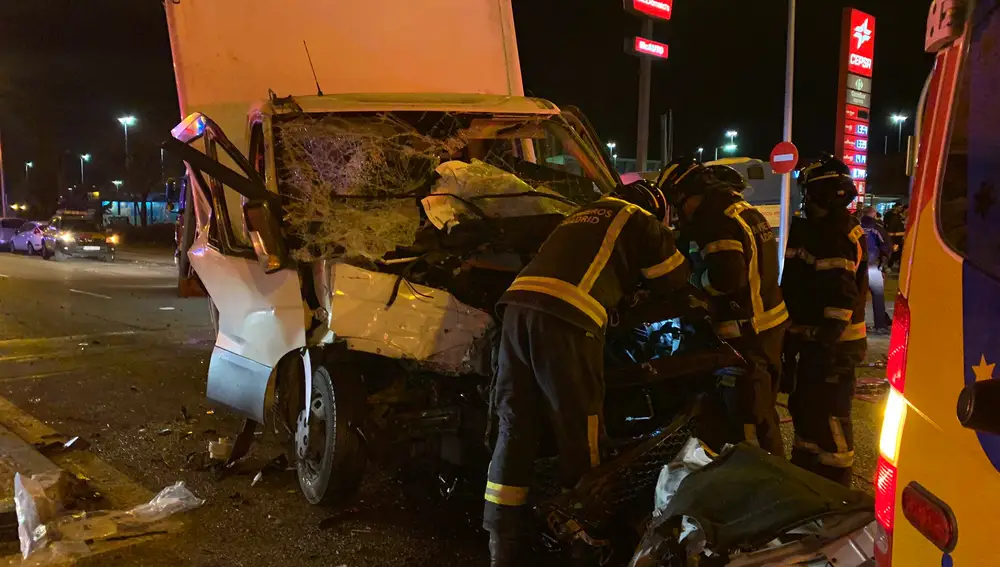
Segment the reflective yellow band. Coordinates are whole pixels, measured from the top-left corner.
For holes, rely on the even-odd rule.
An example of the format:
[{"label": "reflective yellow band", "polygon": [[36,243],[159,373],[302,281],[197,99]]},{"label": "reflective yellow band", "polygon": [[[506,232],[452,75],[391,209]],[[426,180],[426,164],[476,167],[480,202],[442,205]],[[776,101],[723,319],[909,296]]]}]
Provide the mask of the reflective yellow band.
[{"label": "reflective yellow band", "polygon": [[485,500],[495,504],[506,506],[521,506],[527,504],[527,497],[529,489],[525,487],[508,486],[492,482],[488,482],[484,496]]},{"label": "reflective yellow band", "polygon": [[642,274],[646,279],[655,279],[666,275],[682,265],[686,261],[684,256],[678,249],[672,256],[660,263],[651,267],[640,270]]},{"label": "reflective yellow band", "polygon": [[782,301],[779,305],[765,312],[756,319],[755,326],[758,331],[765,331],[773,328],[785,322],[789,317],[785,303]]},{"label": "reflective yellow band", "polygon": [[864,234],[864,229],[860,226],[855,226],[851,231],[848,236],[852,243],[857,243]]},{"label": "reflective yellow band", "polygon": [[844,309],[833,307],[826,307],[824,310],[824,317],[831,319],[842,320],[840,321],[850,322],[853,315],[853,311],[849,309]]},{"label": "reflective yellow band", "polygon": [[588,443],[591,467],[594,468],[600,465],[599,440],[599,417],[596,415],[590,415],[588,418]]},{"label": "reflective yellow band", "polygon": [[888,234],[893,237],[904,236],[905,234],[905,232],[889,232]]},{"label": "reflective yellow band", "polygon": [[594,298],[579,288],[567,282],[555,278],[545,277],[523,276],[516,279],[507,291],[528,291],[545,294],[563,300],[579,310],[603,328],[607,321],[607,313],[603,306]]},{"label": "reflective yellow band", "polygon": [[711,295],[716,296],[723,296],[724,294],[713,288],[710,281],[708,272],[704,271],[700,279],[700,283],[702,288]]},{"label": "reflective yellow band", "polygon": [[787,259],[797,258],[802,260],[808,264],[814,264],[816,260],[815,257],[803,248],[790,248],[786,250],[785,257]]},{"label": "reflective yellow band", "polygon": [[756,447],[760,446],[757,434],[756,426],[753,424],[744,424],[744,437],[746,442]]},{"label": "reflective yellow band", "polygon": [[615,244],[631,215],[638,207],[631,204],[620,209],[612,221],[607,230],[599,250],[587,270],[578,287],[585,293],[589,293],[606,266],[614,249]]},{"label": "reflective yellow band", "polygon": [[866,324],[862,322],[855,324],[849,325],[841,335],[838,341],[841,342],[846,342],[866,338],[867,332]]},{"label": "reflective yellow band", "polygon": [[845,434],[839,419],[834,416],[830,416],[830,427],[833,439],[838,452],[838,453],[843,454],[849,451]]},{"label": "reflective yellow band", "polygon": [[742,243],[736,240],[719,240],[708,243],[702,253],[703,256],[714,253],[725,251],[734,251],[743,252],[743,247]]},{"label": "reflective yellow band", "polygon": [[[745,201],[739,201],[725,209],[725,214],[738,222],[746,234],[749,243],[748,262],[749,271],[748,276],[751,302],[755,319],[764,312],[763,301],[761,294],[761,278],[758,263],[758,253],[755,236],[751,228],[739,214],[753,207]],[[756,330],[761,330],[756,327],[757,321],[753,321]]]},{"label": "reflective yellow band", "polygon": [[828,258],[815,261],[816,270],[819,271],[824,270],[843,269],[852,273],[856,272],[857,266],[854,262],[848,259],[839,257],[837,258]]},{"label": "reflective yellow band", "polygon": [[[788,313],[784,301],[777,306],[766,312],[760,317],[756,319],[755,324],[756,329],[761,332],[777,327],[788,320]],[[734,338],[741,336],[740,325],[748,321],[731,320],[723,322],[717,325],[715,329],[721,339]]]}]

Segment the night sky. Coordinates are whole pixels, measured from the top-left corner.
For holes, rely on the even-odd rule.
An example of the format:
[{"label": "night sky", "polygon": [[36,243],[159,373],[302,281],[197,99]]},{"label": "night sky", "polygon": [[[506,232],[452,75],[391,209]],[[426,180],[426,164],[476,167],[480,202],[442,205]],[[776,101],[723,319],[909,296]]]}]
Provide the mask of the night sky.
[{"label": "night sky", "polygon": [[[0,130],[8,191],[17,199],[51,204],[57,188],[79,184],[79,153],[95,156],[87,168],[87,184],[103,190],[124,171],[123,131],[116,118],[124,114],[136,114],[140,123],[129,131],[135,170],[159,178],[158,143],[179,119],[165,19],[159,0],[6,0],[0,3]],[[659,115],[673,108],[675,119],[675,154],[690,153],[704,145],[707,158],[728,128],[739,130],[740,154],[764,158],[781,136],[784,83],[786,4],[785,0],[675,0],[673,21],[657,24],[654,39],[670,44],[670,60],[653,65],[651,160],[659,156]],[[637,114],[638,61],[623,51],[623,39],[639,32],[639,19],[622,11],[622,0],[513,0],[525,92],[584,110],[604,140],[615,140],[621,157],[633,157]],[[896,0],[856,0],[849,4],[877,17],[871,151],[877,151],[883,136],[897,134],[887,117],[897,111],[911,116],[903,135],[912,133],[914,109],[932,60],[923,53],[923,32],[929,0],[907,3]],[[794,140],[806,156],[833,149],[838,69],[840,13],[848,3],[838,0],[799,0]],[[24,161],[35,161],[28,188],[25,184]],[[181,171],[168,157],[168,174]]]}]

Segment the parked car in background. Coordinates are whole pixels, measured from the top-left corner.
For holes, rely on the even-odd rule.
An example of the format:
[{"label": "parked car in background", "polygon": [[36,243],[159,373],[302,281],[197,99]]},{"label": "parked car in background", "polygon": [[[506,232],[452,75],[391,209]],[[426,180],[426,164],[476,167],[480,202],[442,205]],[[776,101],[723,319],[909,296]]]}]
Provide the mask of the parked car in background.
[{"label": "parked car in background", "polygon": [[59,260],[69,257],[82,257],[99,258],[110,263],[114,260],[116,247],[119,237],[100,225],[90,213],[79,212],[60,211],[49,220],[48,225],[43,232],[42,258]]},{"label": "parked car in background", "polygon": [[19,228],[26,222],[24,219],[16,218],[0,218],[0,250],[12,251],[11,244],[11,240]]},{"label": "parked car in background", "polygon": [[10,241],[11,252],[24,252],[30,255],[34,255],[43,251],[43,232],[46,227],[46,223],[39,221],[28,221],[21,225]]}]

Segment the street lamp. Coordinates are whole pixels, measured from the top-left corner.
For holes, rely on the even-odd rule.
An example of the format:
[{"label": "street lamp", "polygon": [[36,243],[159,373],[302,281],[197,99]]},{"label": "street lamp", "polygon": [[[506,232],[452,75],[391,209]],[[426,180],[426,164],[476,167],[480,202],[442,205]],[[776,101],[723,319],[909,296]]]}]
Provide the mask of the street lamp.
[{"label": "street lamp", "polygon": [[702,158],[703,153],[704,149],[703,147],[698,147],[697,150],[699,158],[698,157],[699,162],[703,161]]},{"label": "street lamp", "polygon": [[734,143],[735,138],[738,136],[738,132],[734,130],[730,130],[725,133],[726,137],[730,139],[730,144]]},{"label": "street lamp", "polygon": [[135,125],[137,122],[137,118],[131,114],[117,119],[124,129],[125,153],[125,158],[126,170],[128,169],[129,161],[128,136],[128,128]]},{"label": "street lamp", "polygon": [[903,125],[908,118],[907,116],[898,114],[893,114],[891,117],[891,122],[898,125],[898,142],[897,151],[901,151],[901,133]]},{"label": "street lamp", "polygon": [[123,184],[123,181],[121,180],[113,180],[112,183],[119,191]]},{"label": "street lamp", "polygon": [[616,143],[610,140],[606,145],[607,146],[612,157],[615,168],[617,168],[617,155],[615,151]]},{"label": "street lamp", "polygon": [[32,161],[28,161],[26,162],[25,163],[25,184],[28,188],[30,179],[29,174],[29,169],[33,169],[34,165]]},{"label": "street lamp", "polygon": [[84,187],[84,163],[89,162],[91,158],[91,154],[83,154],[79,156],[80,160],[81,185],[81,187]]}]

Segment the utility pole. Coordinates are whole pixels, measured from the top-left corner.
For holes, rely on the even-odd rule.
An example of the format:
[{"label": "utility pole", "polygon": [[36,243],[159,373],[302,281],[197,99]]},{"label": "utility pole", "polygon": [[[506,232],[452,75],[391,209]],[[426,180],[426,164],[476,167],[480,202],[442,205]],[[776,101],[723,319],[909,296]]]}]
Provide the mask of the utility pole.
[{"label": "utility pole", "polygon": [[[783,141],[790,142],[792,137],[793,103],[795,49],[796,13],[796,0],[788,0],[788,6],[786,52],[785,102],[784,107]],[[783,270],[784,259],[791,222],[791,212],[790,208],[791,194],[791,173],[782,175],[780,209],[779,242],[779,253],[780,271]]]},{"label": "utility pole", "polygon": [[[636,167],[639,172],[645,171],[648,154],[648,139],[649,131],[652,61],[647,57],[641,57],[640,62],[639,87],[638,116],[638,129]],[[653,21],[648,18],[643,19],[641,35],[647,38],[652,37],[653,29]]]},{"label": "utility pole", "polygon": [[8,204],[5,180],[5,176],[3,168],[2,145],[2,140],[0,140],[0,208],[0,216],[6,214],[8,209]]}]

